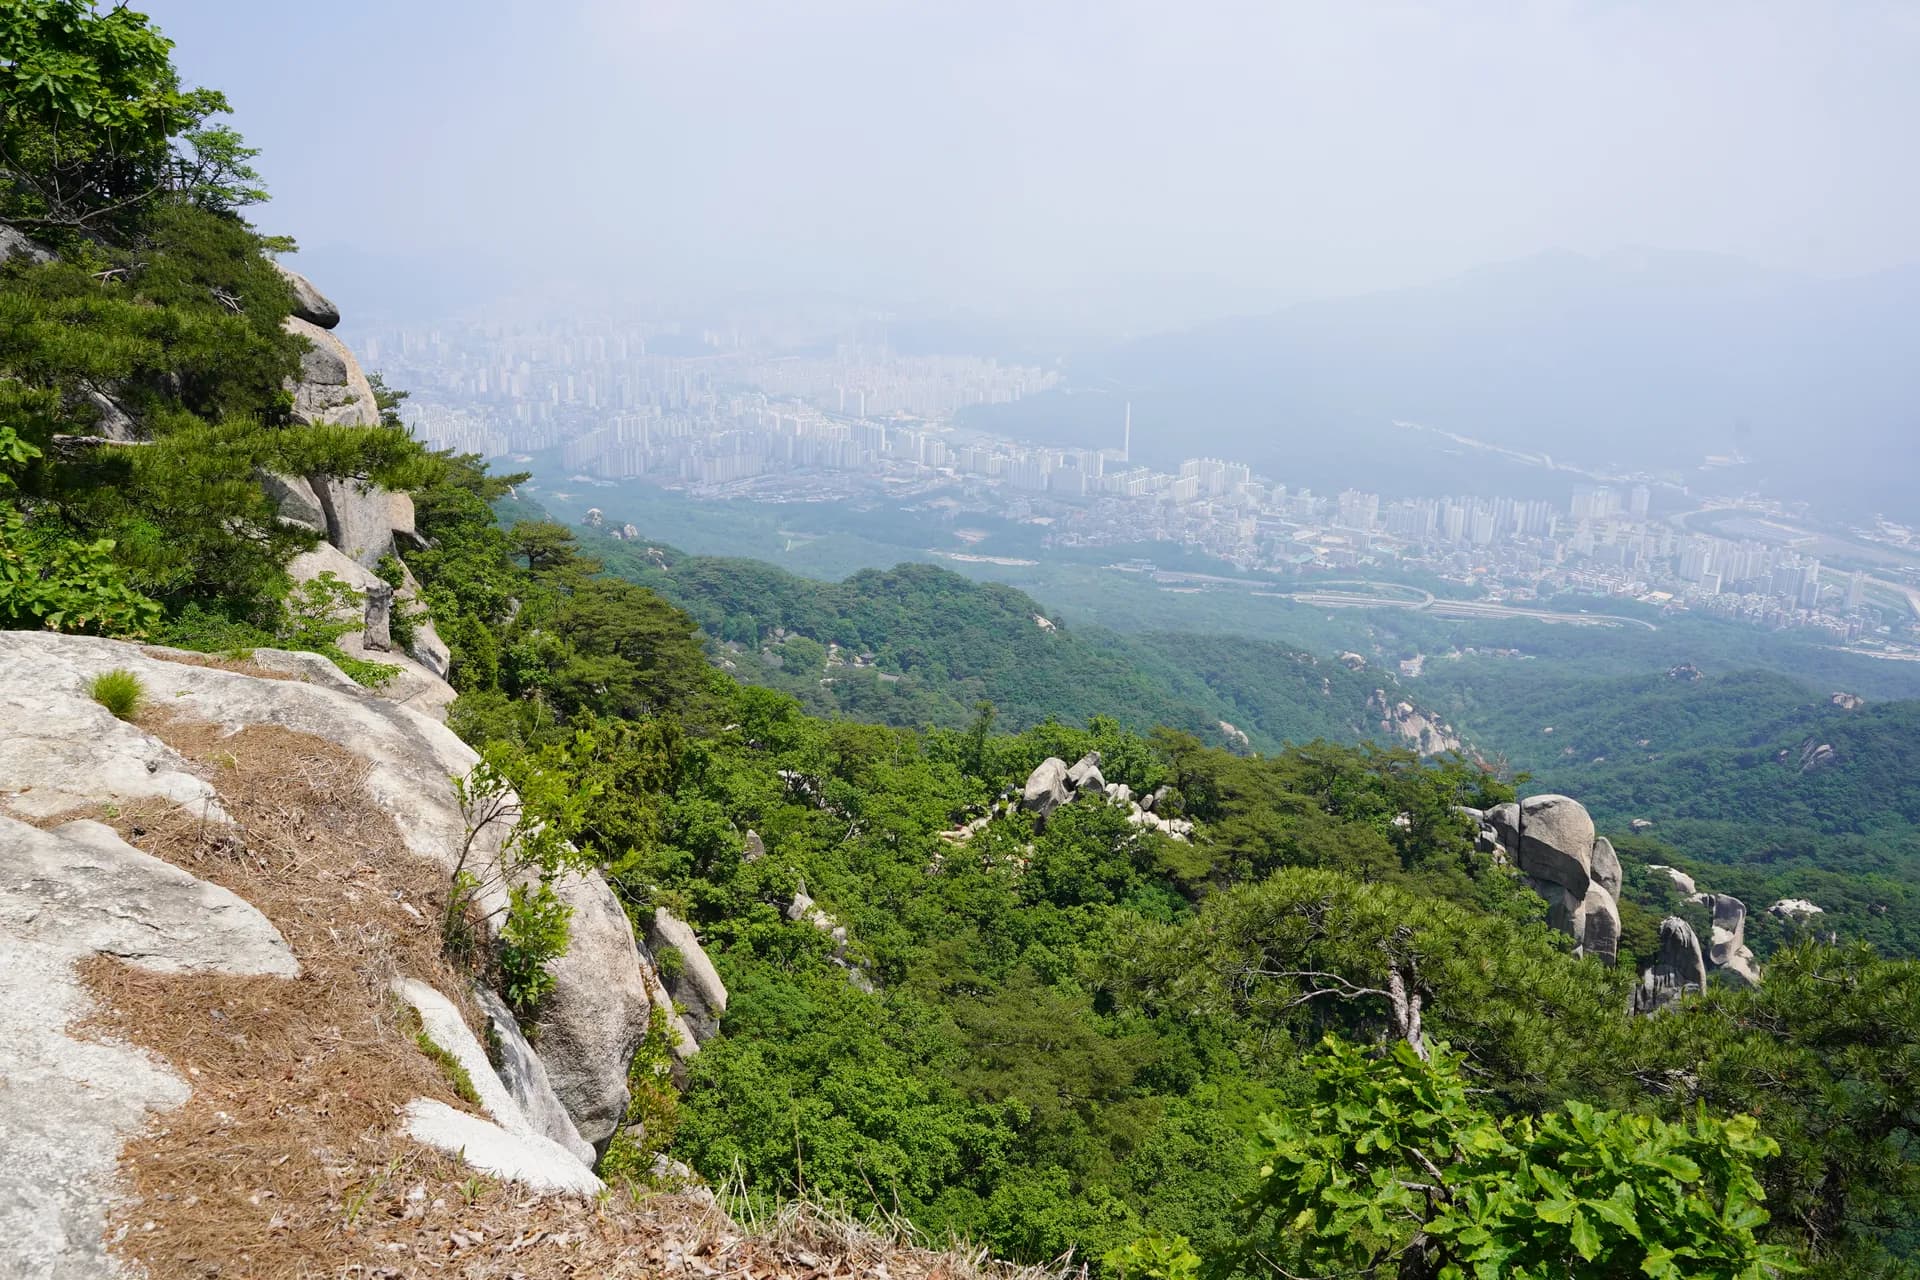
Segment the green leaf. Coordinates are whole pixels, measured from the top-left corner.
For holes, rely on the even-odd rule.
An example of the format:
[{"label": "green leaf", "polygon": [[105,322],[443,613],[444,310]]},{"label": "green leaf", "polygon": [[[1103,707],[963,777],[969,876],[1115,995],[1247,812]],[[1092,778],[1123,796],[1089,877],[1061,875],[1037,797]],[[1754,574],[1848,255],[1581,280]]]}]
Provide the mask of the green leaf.
[{"label": "green leaf", "polygon": [[1575,1209],[1571,1217],[1570,1240],[1576,1251],[1586,1260],[1590,1262],[1600,1253],[1601,1244],[1600,1235],[1586,1216]]}]

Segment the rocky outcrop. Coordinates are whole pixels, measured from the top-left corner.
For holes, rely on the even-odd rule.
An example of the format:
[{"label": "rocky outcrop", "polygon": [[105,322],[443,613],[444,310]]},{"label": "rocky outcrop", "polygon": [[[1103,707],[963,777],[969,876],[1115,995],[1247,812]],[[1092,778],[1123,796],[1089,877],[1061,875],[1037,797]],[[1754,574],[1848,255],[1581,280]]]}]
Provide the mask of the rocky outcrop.
[{"label": "rocky outcrop", "polygon": [[1511,856],[1517,854],[1520,844],[1520,804],[1513,802],[1506,802],[1492,807],[1484,812],[1484,820],[1491,828],[1501,847]]},{"label": "rocky outcrop", "polygon": [[1023,809],[1033,813],[1043,821],[1056,809],[1073,798],[1068,779],[1068,765],[1059,757],[1049,757],[1033,770],[1023,788],[1021,803]]},{"label": "rocky outcrop", "polygon": [[1768,908],[1769,913],[1777,917],[1797,921],[1802,921],[1819,914],[1824,914],[1824,909],[1808,900],[1802,899],[1783,899],[1777,901]]},{"label": "rocky outcrop", "polygon": [[1088,789],[1103,790],[1105,786],[1105,779],[1101,772],[1102,756],[1097,750],[1088,753],[1075,763],[1067,772],[1067,784],[1077,793]]},{"label": "rocky outcrop", "polygon": [[538,1028],[539,1052],[554,1090],[584,1140],[602,1150],[625,1117],[630,1097],[625,1073],[647,1031],[652,1000],[630,920],[600,875],[571,873],[554,882],[555,895],[571,910],[567,951],[547,967],[554,985],[534,1013]]},{"label": "rocky outcrop", "polygon": [[1600,885],[1617,901],[1622,889],[1622,868],[1617,854],[1609,840],[1604,837],[1595,837],[1590,858],[1590,870],[1593,880]]},{"label": "rocky outcrop", "polygon": [[394,554],[391,493],[379,487],[355,480],[337,477],[317,476],[308,478],[324,515],[327,542],[369,570],[376,567],[382,557]]},{"label": "rocky outcrop", "polygon": [[1437,755],[1464,750],[1464,743],[1450,724],[1406,700],[1392,701],[1384,689],[1375,689],[1369,697],[1368,707],[1378,718],[1379,729],[1398,738],[1424,755]]},{"label": "rocky outcrop", "polygon": [[35,265],[43,264],[53,261],[54,254],[43,245],[12,226],[0,223],[0,265],[18,258]]},{"label": "rocky outcrop", "polygon": [[[152,1114],[175,1109],[189,1099],[189,1083],[166,1063],[132,1046],[79,1030],[96,1007],[73,967],[96,954],[114,955],[142,968],[159,971],[292,977],[299,969],[281,934],[258,911],[233,894],[134,848],[98,822],[70,822],[48,832],[0,815],[0,1083],[0,1255],[7,1275],[76,1278],[119,1274],[108,1254],[107,1211],[119,1198],[121,1146],[147,1126]],[[34,722],[6,718],[7,738]],[[12,681],[0,680],[0,694],[12,692]]]},{"label": "rocky outcrop", "polygon": [[1649,864],[1646,870],[1652,875],[1664,877],[1683,893],[1691,897],[1698,892],[1695,880],[1690,876],[1676,868],[1662,864]]},{"label": "rocky outcrop", "polygon": [[1783,763],[1795,764],[1801,774],[1813,773],[1838,763],[1838,754],[1830,744],[1821,742],[1815,737],[1809,737],[1801,742],[1796,752],[1783,749],[1776,757]]},{"label": "rocky outcrop", "polygon": [[404,1107],[402,1130],[415,1141],[455,1157],[477,1171],[544,1193],[594,1196],[605,1189],[602,1181],[558,1144],[538,1135],[517,1131],[454,1108],[435,1099],[418,1098]]},{"label": "rocky outcrop", "polygon": [[[349,656],[373,660],[397,668],[396,674],[374,692],[380,697],[410,707],[443,722],[457,693],[445,679],[450,672],[450,652],[430,623],[418,613],[418,591],[410,576],[394,599],[415,618],[412,637],[404,653],[391,649],[370,652],[360,627],[346,633],[335,642]],[[369,568],[345,555],[330,543],[324,542],[294,558],[288,565],[289,576],[297,583],[311,582],[329,573],[364,596],[390,587]]]},{"label": "rocky outcrop", "polygon": [[1576,900],[1584,899],[1591,877],[1591,859],[1595,836],[1594,824],[1585,807],[1561,794],[1529,797],[1520,803],[1518,866],[1530,876],[1565,887]]},{"label": "rocky outcrop", "polygon": [[279,518],[282,522],[325,535],[328,527],[326,513],[311,483],[302,477],[262,471],[259,478],[263,489],[276,506]]},{"label": "rocky outcrop", "polygon": [[339,309],[303,275],[276,262],[275,268],[293,292],[293,316],[324,330],[336,328],[340,320]]},{"label": "rocky outcrop", "polygon": [[1622,926],[1616,897],[1597,878],[1590,885],[1587,893],[1577,909],[1571,935],[1579,941],[1581,954],[1597,958],[1611,967],[1616,961]]},{"label": "rocky outcrop", "polygon": [[1639,1013],[1652,1013],[1668,1007],[1685,995],[1703,991],[1706,983],[1706,966],[1698,939],[1691,926],[1680,917],[1667,917],[1660,926],[1660,947],[1655,963],[1645,971],[1633,997],[1633,1010]]},{"label": "rocky outcrop", "polygon": [[1737,985],[1751,987],[1759,985],[1760,976],[1756,961],[1744,940],[1744,924],[1747,912],[1744,902],[1727,894],[1700,894],[1712,916],[1712,926],[1707,958],[1714,971],[1720,973]]},{"label": "rocky outcrop", "polygon": [[[462,1157],[477,1168],[538,1191],[594,1194],[602,1184],[591,1174],[592,1147],[582,1155],[577,1134],[571,1147],[541,1132],[503,1082],[457,1007],[429,984],[401,977],[390,984],[393,996],[413,1011],[422,1035],[458,1064],[496,1132],[488,1133],[479,1118],[418,1098],[406,1107],[406,1130],[415,1140]],[[467,1157],[464,1148],[478,1137],[481,1160]]]},{"label": "rocky outcrop", "polygon": [[582,1137],[567,1110],[554,1091],[546,1067],[525,1036],[516,1018],[503,1000],[485,986],[476,986],[473,994],[487,1020],[486,1032],[490,1061],[496,1065],[499,1080],[534,1130],[560,1145],[590,1167],[596,1159],[596,1149]]},{"label": "rocky outcrop", "polygon": [[296,315],[288,317],[284,324],[287,331],[308,341],[309,349],[303,354],[300,375],[286,388],[294,395],[293,420],[305,425],[325,424],[375,427],[380,421],[379,409],[370,383],[349,348],[326,329]]},{"label": "rocky outcrop", "polygon": [[727,1004],[727,990],[692,927],[661,906],[656,909],[647,929],[647,944],[657,963],[663,951],[670,949],[678,955],[678,965],[660,965],[660,975],[674,1003],[680,1007],[685,1022],[697,1043],[704,1043],[718,1033]]},{"label": "rocky outcrop", "polygon": [[[294,673],[300,678],[275,680],[166,659],[167,652],[118,641],[42,633],[0,632],[0,760],[1,800],[16,813],[43,816],[94,804],[162,797],[218,823],[227,821],[210,786],[190,772],[177,754],[134,725],[115,719],[87,695],[90,680],[107,670],[130,669],[141,679],[150,700],[176,716],[228,726],[274,725],[336,744],[368,763],[361,790],[393,820],[407,849],[451,872],[469,836],[450,780],[467,774],[479,757],[444,725],[356,686],[319,655],[259,650],[254,661]],[[555,966],[556,986],[538,1012],[543,1025],[557,1032],[540,1038],[538,1050],[556,1089],[585,1137],[616,1107],[624,1109],[627,1059],[644,1030],[651,1001],[638,959],[621,951],[633,946],[631,933],[603,881],[593,873],[563,880],[555,888],[573,909],[574,950]],[[474,835],[474,855],[484,866],[510,833],[495,826]],[[489,891],[480,903],[486,912],[502,907],[505,894]]]}]

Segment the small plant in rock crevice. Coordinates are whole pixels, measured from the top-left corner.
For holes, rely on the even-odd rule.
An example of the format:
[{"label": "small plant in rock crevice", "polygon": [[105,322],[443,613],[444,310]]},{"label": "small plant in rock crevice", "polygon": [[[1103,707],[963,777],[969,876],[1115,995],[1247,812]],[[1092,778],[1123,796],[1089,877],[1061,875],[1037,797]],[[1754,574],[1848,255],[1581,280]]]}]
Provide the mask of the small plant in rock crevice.
[{"label": "small plant in rock crevice", "polygon": [[144,685],[137,674],[124,668],[107,671],[95,677],[90,686],[90,696],[119,720],[129,720],[137,713],[145,699]]}]

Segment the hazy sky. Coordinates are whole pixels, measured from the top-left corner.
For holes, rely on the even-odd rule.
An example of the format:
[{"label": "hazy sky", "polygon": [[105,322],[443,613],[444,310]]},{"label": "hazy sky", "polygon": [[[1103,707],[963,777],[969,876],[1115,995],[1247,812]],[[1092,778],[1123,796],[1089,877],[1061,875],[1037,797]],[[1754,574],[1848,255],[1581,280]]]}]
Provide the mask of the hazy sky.
[{"label": "hazy sky", "polygon": [[1133,312],[1215,296],[1224,304],[1398,285],[1544,249],[1651,245],[1730,252],[1776,267],[1836,274],[1920,260],[1920,167],[1912,164],[1912,128],[1920,113],[1920,5],[1859,0],[1657,2],[1259,3],[1003,0],[461,0],[145,0],[190,81],[226,89],[277,197],[258,220],[311,246],[495,264],[557,276],[608,275],[678,287],[772,286],[1015,307],[1071,296],[1123,297]]}]

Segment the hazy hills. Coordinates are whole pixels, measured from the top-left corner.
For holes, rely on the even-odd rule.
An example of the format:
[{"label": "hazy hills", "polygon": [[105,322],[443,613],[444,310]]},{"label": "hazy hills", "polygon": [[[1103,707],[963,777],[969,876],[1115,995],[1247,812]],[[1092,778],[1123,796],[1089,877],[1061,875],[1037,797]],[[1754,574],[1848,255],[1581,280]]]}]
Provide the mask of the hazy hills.
[{"label": "hazy hills", "polygon": [[[1903,468],[1871,465],[1909,458],[1920,407],[1920,366],[1910,359],[1913,333],[1920,332],[1920,268],[1831,281],[1784,275],[1711,254],[1639,251],[1593,257],[1562,251],[1489,267],[1428,286],[1320,301],[1127,343],[1074,361],[1070,377],[1081,393],[1044,396],[991,417],[1017,426],[1116,444],[1120,397],[1133,402],[1135,454],[1161,461],[1207,448],[1247,458],[1286,481],[1431,493],[1468,485],[1511,489],[1523,476],[1490,454],[1459,451],[1389,425],[1400,418],[1583,466],[1663,469],[1694,479],[1703,456],[1739,453],[1752,461],[1730,481],[1862,510],[1920,510]],[[1548,473],[1532,470],[1532,487],[1548,485]]]}]

